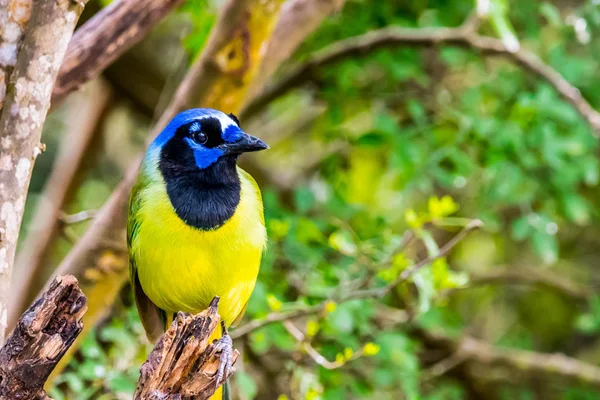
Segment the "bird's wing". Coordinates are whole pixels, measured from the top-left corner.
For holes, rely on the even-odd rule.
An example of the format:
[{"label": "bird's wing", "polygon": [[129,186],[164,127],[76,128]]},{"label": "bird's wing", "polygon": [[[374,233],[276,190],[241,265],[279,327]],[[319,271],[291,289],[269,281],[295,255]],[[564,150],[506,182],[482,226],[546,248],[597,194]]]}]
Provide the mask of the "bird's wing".
[{"label": "bird's wing", "polygon": [[129,255],[130,278],[133,291],[134,297],[140,318],[149,339],[153,343],[157,341],[164,332],[166,320],[166,316],[165,312],[156,306],[147,296],[143,290],[138,277],[135,254],[131,250],[136,239],[141,226],[139,218],[139,210],[141,200],[139,196],[140,189],[144,186],[144,178],[142,173],[133,188],[129,199],[127,229],[127,243],[130,250]]}]

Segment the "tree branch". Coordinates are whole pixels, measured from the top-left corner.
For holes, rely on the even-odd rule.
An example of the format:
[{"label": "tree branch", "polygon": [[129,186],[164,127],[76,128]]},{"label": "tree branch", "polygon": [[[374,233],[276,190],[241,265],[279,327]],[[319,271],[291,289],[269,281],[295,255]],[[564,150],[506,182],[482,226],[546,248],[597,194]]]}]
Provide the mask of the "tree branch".
[{"label": "tree branch", "polygon": [[0,144],[2,151],[0,162],[0,181],[2,185],[0,192],[0,344],[4,341],[7,319],[7,306],[15,252],[28,187],[34,162],[40,151],[39,142],[42,128],[50,103],[50,98],[55,80],[76,23],[86,1],[74,2],[70,0],[41,0],[37,1],[18,53],[16,66],[11,76],[5,101],[0,120]]},{"label": "tree branch", "polygon": [[441,351],[445,354],[443,358],[454,356],[470,366],[473,374],[479,371],[488,371],[492,368],[504,368],[506,373],[499,375],[501,379],[512,382],[521,380],[523,376],[534,377],[544,377],[553,376],[588,384],[600,389],[600,368],[595,366],[558,353],[552,354],[540,353],[532,351],[520,350],[496,347],[477,339],[467,336],[460,339],[454,339],[440,332],[434,332],[420,328],[415,328],[412,332],[428,347],[437,352]]},{"label": "tree branch", "polygon": [[180,4],[182,0],[145,0],[142,7],[138,0],[117,0],[112,2],[95,15],[76,31],[69,46],[52,94],[52,105],[56,106],[72,91],[77,89],[81,85],[97,76],[117,58],[137,43],[174,8]]},{"label": "tree branch", "polygon": [[26,311],[20,319],[15,330],[0,350],[0,399],[48,399],[45,395],[43,388],[48,377],[56,365],[81,331],[83,327],[81,320],[87,309],[85,296],[79,288],[76,279],[71,276],[57,277],[50,286],[47,292]]},{"label": "tree branch", "polygon": [[33,5],[31,0],[5,0],[0,5],[0,111],[2,110],[4,101],[7,93],[7,87],[9,83],[11,74],[17,62],[17,55],[26,27],[31,15]]},{"label": "tree branch", "polygon": [[549,271],[531,268],[516,268],[508,269],[504,268],[499,270],[493,270],[488,272],[472,274],[468,286],[449,289],[445,294],[450,294],[454,292],[484,285],[500,285],[504,284],[515,285],[535,285],[547,288],[561,295],[571,298],[576,301],[583,302],[587,301],[591,295],[591,290],[585,286],[581,286],[561,276],[553,274]]},{"label": "tree branch", "polygon": [[[194,316],[179,312],[168,330],[161,338],[141,368],[141,375],[133,400],[186,399],[191,398],[199,400],[208,399],[223,382],[216,382],[220,359],[215,345],[209,342],[210,336],[219,325],[220,319],[217,308],[219,300],[217,296],[211,303],[208,309]],[[235,350],[234,355],[234,364],[240,354]],[[235,371],[232,367],[224,381]]]},{"label": "tree branch", "polygon": [[467,360],[490,367],[505,367],[510,371],[512,376],[523,374],[531,376],[556,376],[577,382],[589,384],[600,389],[600,368],[596,366],[575,359],[559,353],[551,354],[539,353],[531,351],[519,350],[494,347],[484,342],[466,336],[459,342],[457,353],[463,356]]},{"label": "tree branch", "polygon": [[522,48],[515,52],[509,50],[501,40],[477,34],[471,18],[466,23],[456,28],[405,28],[391,27],[369,32],[365,34],[336,42],[313,54],[308,60],[294,67],[278,81],[268,86],[261,94],[257,96],[245,108],[242,115],[245,119],[254,114],[272,101],[309,80],[323,67],[350,57],[364,56],[378,49],[402,46],[425,47],[423,46],[452,45],[471,48],[486,54],[502,56],[516,63],[535,75],[547,81],[557,92],[564,99],[572,105],[587,122],[594,131],[596,135],[600,135],[600,113],[591,106],[576,87],[572,85],[554,69],[533,53]]},{"label": "tree branch", "polygon": [[290,321],[283,321],[283,325],[290,335],[292,335],[299,344],[304,352],[317,364],[326,369],[331,370],[341,368],[348,362],[363,356],[363,349],[353,352],[351,357],[349,359],[330,361],[313,347],[308,337]]},{"label": "tree branch", "polygon": [[94,219],[97,213],[97,210],[85,210],[83,211],[77,212],[73,214],[68,214],[64,213],[64,212],[60,214],[59,219],[60,223],[66,225],[76,224]]}]

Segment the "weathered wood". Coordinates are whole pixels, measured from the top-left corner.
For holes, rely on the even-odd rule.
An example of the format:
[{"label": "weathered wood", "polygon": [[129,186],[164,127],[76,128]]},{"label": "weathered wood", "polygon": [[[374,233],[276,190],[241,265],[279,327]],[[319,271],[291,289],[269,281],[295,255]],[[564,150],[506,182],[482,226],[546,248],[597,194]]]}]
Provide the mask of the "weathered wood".
[{"label": "weathered wood", "polygon": [[72,276],[62,276],[55,279],[47,290],[20,318],[14,331],[8,338],[5,344],[0,350],[0,400],[9,399],[49,399],[43,389],[46,380],[55,366],[82,330],[83,326],[81,319],[87,309],[85,296],[78,286],[77,280]]},{"label": "weathered wood", "polygon": [[[219,325],[220,320],[217,307],[219,298],[215,298],[208,309],[194,316],[179,312],[168,330],[161,338],[141,368],[141,375],[133,400],[142,400],[193,399],[198,400],[209,399],[219,386],[216,381],[220,360],[219,354],[215,345],[209,342],[211,335]],[[234,350],[233,357],[233,363],[237,360],[239,353]],[[233,367],[228,376],[233,373]]]}]

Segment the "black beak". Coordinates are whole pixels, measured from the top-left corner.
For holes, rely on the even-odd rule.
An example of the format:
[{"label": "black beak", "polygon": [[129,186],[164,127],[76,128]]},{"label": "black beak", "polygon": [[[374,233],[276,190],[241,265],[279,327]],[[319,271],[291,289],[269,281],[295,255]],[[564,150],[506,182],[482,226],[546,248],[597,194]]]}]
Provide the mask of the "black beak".
[{"label": "black beak", "polygon": [[269,149],[269,146],[259,138],[244,133],[241,139],[235,142],[231,143],[225,143],[223,146],[226,154],[239,154],[247,152],[251,152]]}]

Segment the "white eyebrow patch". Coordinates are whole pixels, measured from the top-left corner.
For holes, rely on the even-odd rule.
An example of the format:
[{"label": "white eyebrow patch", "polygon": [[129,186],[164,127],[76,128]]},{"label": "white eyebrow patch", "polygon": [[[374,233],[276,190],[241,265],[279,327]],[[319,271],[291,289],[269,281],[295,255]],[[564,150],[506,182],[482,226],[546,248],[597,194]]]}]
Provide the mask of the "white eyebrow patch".
[{"label": "white eyebrow patch", "polygon": [[219,121],[221,125],[222,132],[226,132],[225,131],[230,125],[234,125],[237,126],[237,125],[230,117],[225,114],[221,112],[218,112],[218,114],[213,116],[219,120]]}]

